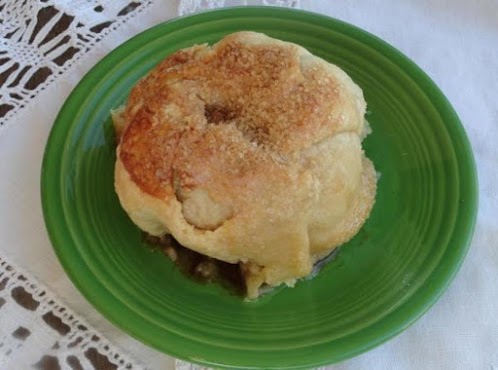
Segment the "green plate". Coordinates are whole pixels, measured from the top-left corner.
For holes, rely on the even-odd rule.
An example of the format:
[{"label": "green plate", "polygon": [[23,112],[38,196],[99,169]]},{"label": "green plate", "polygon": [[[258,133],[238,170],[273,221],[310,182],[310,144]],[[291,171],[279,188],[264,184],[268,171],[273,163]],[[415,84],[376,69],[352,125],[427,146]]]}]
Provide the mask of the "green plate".
[{"label": "green plate", "polygon": [[[47,228],[56,253],[71,279],[91,303],[106,317],[129,334],[158,349],[176,357],[217,367],[303,368],[328,364],[356,355],[385,341],[405,329],[426,311],[443,292],[459,268],[469,245],[475,221],[477,202],[475,166],[470,146],[457,115],[434,83],[411,61],[383,41],[351,25],[317,14],[277,8],[234,8],[200,14],[163,23],[133,38],[109,54],[86,75],[69,97],[55,122],[45,152],[41,179],[43,208]],[[362,87],[369,106],[367,117],[374,131],[364,142],[365,150],[381,174],[375,207],[365,226],[314,279],[300,281],[294,289],[282,288],[254,303],[248,303],[215,285],[200,285],[185,278],[163,254],[148,251],[141,239],[141,234],[121,208],[113,188],[113,168],[115,160],[115,141],[109,110],[124,102],[133,84],[164,57],[178,49],[205,42],[213,43],[225,35],[240,30],[253,30],[302,45],[313,53],[340,66]]]}]

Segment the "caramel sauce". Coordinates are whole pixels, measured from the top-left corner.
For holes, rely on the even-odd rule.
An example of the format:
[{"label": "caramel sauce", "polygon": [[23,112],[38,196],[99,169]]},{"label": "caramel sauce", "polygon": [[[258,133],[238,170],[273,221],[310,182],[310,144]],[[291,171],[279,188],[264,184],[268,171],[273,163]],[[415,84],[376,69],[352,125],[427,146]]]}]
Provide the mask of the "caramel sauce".
[{"label": "caramel sauce", "polygon": [[191,250],[181,245],[170,235],[159,237],[152,236],[144,233],[144,241],[155,249],[159,249],[167,255],[184,275],[190,279],[202,284],[214,283],[218,284],[233,294],[244,297],[246,296],[246,289],[245,280],[239,264],[233,264],[218,260]]}]

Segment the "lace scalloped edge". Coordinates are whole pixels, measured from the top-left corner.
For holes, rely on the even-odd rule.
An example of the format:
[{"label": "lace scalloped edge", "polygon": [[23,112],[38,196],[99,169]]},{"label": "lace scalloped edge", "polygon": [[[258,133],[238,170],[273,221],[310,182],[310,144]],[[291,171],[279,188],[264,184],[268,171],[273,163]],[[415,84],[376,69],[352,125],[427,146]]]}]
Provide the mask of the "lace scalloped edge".
[{"label": "lace scalloped edge", "polygon": [[[106,356],[109,361],[116,366],[118,370],[145,369],[143,365],[139,364],[128,357],[114,345],[113,345],[99,332],[73,311],[69,307],[63,300],[57,297],[33,275],[28,273],[11,262],[0,256],[0,284],[7,276],[8,280],[5,289],[10,290],[20,286],[34,298],[40,304],[36,310],[40,310],[44,312],[52,312],[65,324],[74,330],[73,333],[67,341],[80,337],[84,338],[76,344],[83,350],[90,347],[96,348],[102,354]],[[85,330],[80,329],[84,326]]]},{"label": "lace scalloped edge", "polygon": [[[8,125],[7,122],[11,120],[22,109],[27,107],[31,102],[35,98],[43,91],[47,89],[50,85],[59,79],[59,77],[79,63],[86,54],[99,42],[122,26],[122,25],[142,12],[149,6],[152,4],[153,0],[144,0],[142,4],[133,11],[115,20],[109,27],[105,29],[94,38],[89,41],[86,45],[86,49],[79,54],[74,59],[70,60],[60,68],[56,69],[56,73],[51,74],[48,78],[33,91],[25,95],[29,95],[26,100],[14,105],[14,108],[7,112],[4,116],[0,118],[0,135]],[[43,4],[50,6],[56,7],[54,0],[46,0]]]}]

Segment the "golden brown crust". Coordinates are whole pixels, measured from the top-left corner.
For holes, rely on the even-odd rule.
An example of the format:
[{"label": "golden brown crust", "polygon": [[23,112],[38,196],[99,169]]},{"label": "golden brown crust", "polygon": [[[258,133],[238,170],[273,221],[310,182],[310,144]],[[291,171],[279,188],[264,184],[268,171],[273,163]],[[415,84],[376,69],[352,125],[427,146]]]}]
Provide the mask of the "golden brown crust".
[{"label": "golden brown crust", "polygon": [[[322,253],[349,239],[364,221],[373,203],[373,196],[362,198],[367,204],[362,208],[357,205],[362,193],[364,165],[360,142],[364,126],[365,103],[361,91],[340,69],[313,56],[301,47],[252,32],[240,32],[228,36],[213,46],[202,45],[179,51],[164,60],[132,89],[124,115],[127,124],[120,142],[116,170],[116,189],[124,207],[139,226],[155,234],[170,232],[187,247],[229,262],[245,262],[259,266],[259,281],[275,284],[305,275],[310,271],[314,253]],[[333,231],[345,217],[352,218],[347,227]]]},{"label": "golden brown crust", "polygon": [[[155,195],[166,186],[164,182],[172,182],[173,169],[184,169],[183,162],[193,154],[201,158],[214,155],[219,165],[228,160],[228,165],[233,172],[245,172],[249,168],[271,166],[271,155],[284,156],[300,150],[339,132],[358,127],[346,127],[344,107],[351,98],[339,90],[339,82],[330,76],[326,69],[316,65],[308,69],[302,67],[299,59],[304,50],[292,44],[275,44],[271,42],[249,43],[244,38],[254,38],[252,33],[237,33],[226,38],[212,48],[200,46],[178,52],[167,58],[133,89],[126,110],[129,127],[123,138],[121,156],[134,181],[140,183],[143,190]],[[201,144],[207,139],[216,142],[216,148],[211,148]],[[243,160],[235,161],[233,154],[243,155]],[[150,177],[156,171],[160,176]],[[258,150],[251,150],[254,143]],[[188,177],[187,172],[178,175]]]}]

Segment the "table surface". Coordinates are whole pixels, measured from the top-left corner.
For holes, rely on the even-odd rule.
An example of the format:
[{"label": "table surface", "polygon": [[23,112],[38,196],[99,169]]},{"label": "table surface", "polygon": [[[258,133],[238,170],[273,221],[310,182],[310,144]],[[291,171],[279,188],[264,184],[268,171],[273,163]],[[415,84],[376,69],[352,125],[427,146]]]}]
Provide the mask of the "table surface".
[{"label": "table surface", "polygon": [[[341,19],[375,34],[400,50],[414,61],[434,80],[451,102],[461,119],[472,144],[478,169],[480,206],[472,245],[460,271],[446,292],[430,311],[404,332],[388,342],[366,353],[328,368],[333,369],[498,369],[498,265],[498,174],[498,99],[498,1],[437,0],[407,1],[384,0],[328,1],[301,0],[301,8]],[[103,318],[80,294],[65,275],[50,245],[43,221],[39,187],[41,160],[45,144],[54,119],[68,94],[89,68],[118,45],[139,32],[175,16],[177,12],[177,1],[156,0],[138,16],[109,34],[78,61],[67,72],[6,123],[0,135],[0,253],[30,272],[51,289],[74,310],[130,356],[151,369],[174,369],[174,360],[134,340]]]}]

